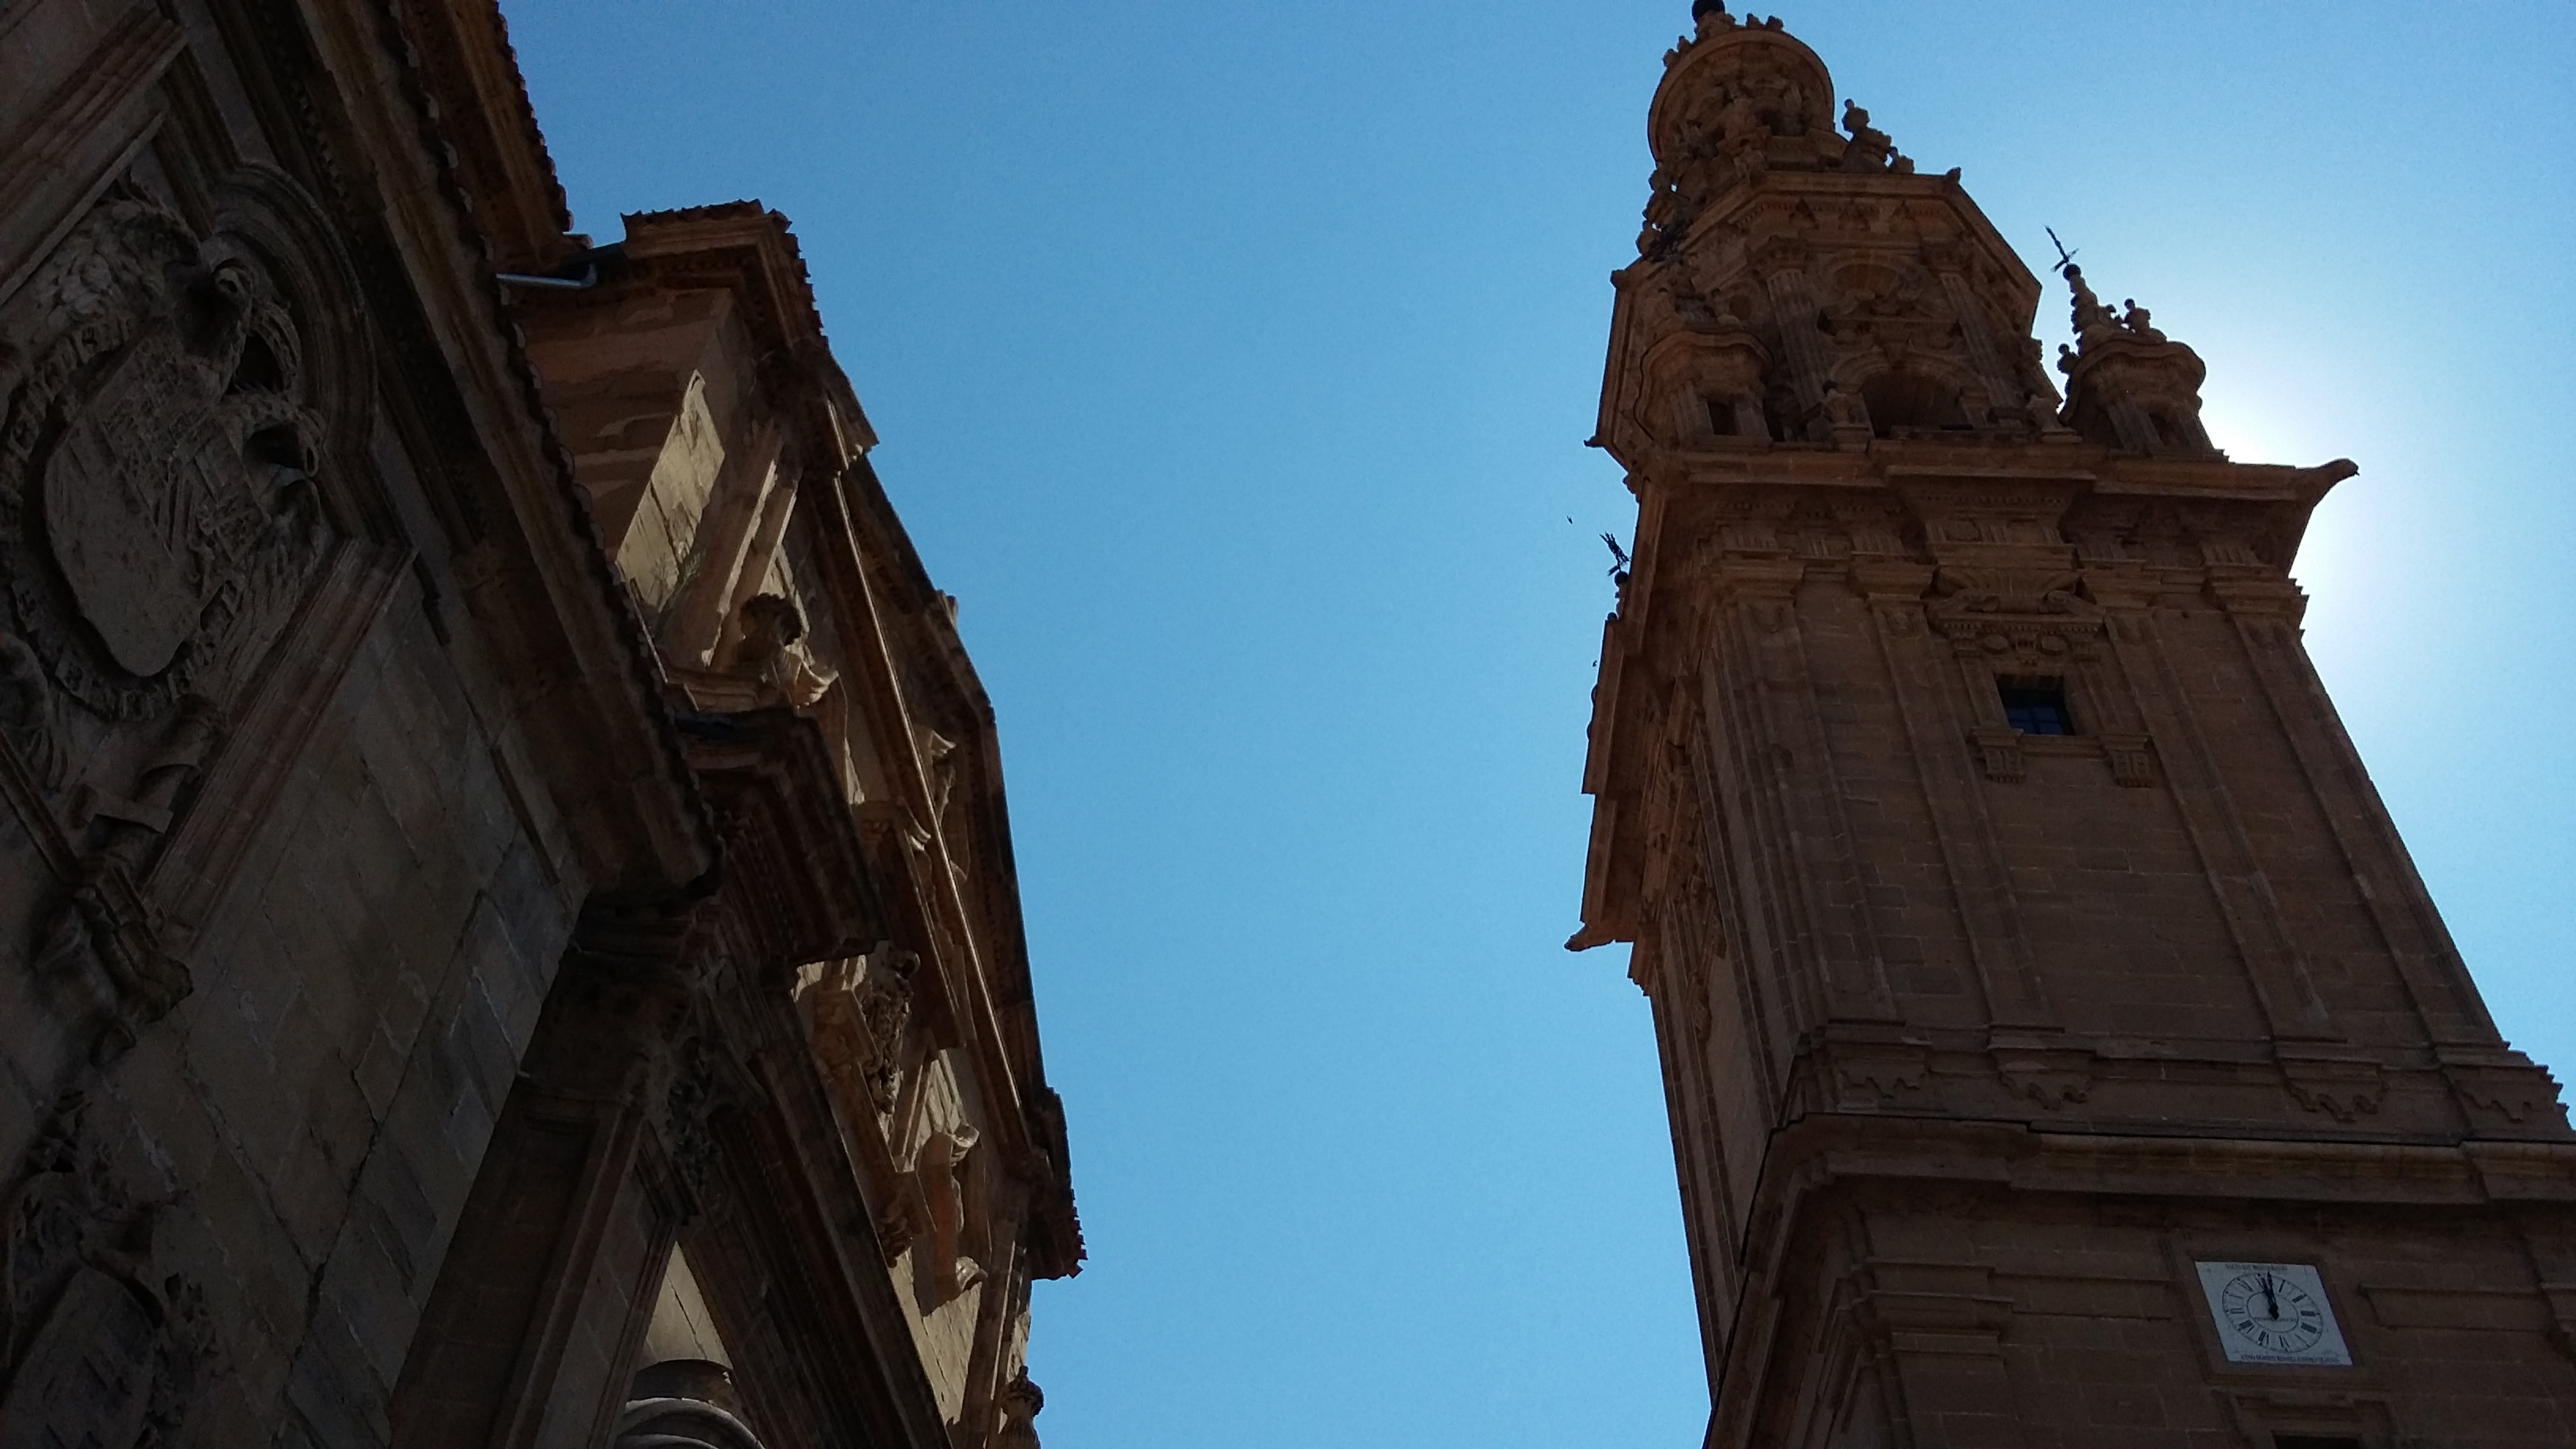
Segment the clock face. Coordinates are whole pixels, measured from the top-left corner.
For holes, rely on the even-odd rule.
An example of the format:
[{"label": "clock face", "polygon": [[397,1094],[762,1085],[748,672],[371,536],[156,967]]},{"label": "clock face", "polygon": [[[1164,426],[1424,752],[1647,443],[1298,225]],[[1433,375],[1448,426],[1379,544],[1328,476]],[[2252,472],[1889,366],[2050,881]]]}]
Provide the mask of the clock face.
[{"label": "clock face", "polygon": [[2316,1269],[2309,1265],[2266,1263],[2202,1263],[2196,1264],[2222,1346],[2230,1362],[2348,1366],[2351,1361]]}]

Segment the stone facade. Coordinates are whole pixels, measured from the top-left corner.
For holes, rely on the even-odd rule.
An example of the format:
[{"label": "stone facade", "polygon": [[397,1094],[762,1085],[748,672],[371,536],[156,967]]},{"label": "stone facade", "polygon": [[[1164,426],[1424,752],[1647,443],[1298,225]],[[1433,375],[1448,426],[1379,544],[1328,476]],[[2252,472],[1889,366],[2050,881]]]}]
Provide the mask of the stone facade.
[{"label": "stone facade", "polygon": [[611,246],[574,234],[491,0],[0,0],[0,970],[0,1445],[846,1445],[1029,1449],[1040,1398],[1022,1370],[1030,1283],[1080,1266],[1061,1106],[1044,1083],[990,705],[868,462],[869,424],[826,346],[794,238],[756,202],[632,217]]},{"label": "stone facade", "polygon": [[2304,652],[2290,564],[2312,507],[2354,466],[2283,467],[2230,461],[2199,425],[2200,360],[2135,306],[2107,307],[2074,265],[2061,402],[2032,326],[2043,289],[1949,175],[1924,175],[1835,90],[1819,58],[1781,29],[1704,0],[1651,105],[1655,176],[1638,261],[1620,271],[1597,441],[1624,465],[1640,511],[1632,561],[1606,629],[1584,788],[1597,799],[1577,948],[1625,940],[1656,1020],[1714,1403],[1710,1445],[2542,1446],[2576,1441],[2576,1145],[2550,1076],[2502,1041]]}]

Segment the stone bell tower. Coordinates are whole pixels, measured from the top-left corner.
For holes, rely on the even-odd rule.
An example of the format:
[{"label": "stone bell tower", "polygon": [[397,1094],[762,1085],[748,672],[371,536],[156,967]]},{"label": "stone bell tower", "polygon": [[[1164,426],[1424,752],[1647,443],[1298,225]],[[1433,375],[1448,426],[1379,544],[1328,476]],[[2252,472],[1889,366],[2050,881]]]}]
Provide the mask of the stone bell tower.
[{"label": "stone bell tower", "polygon": [[1584,788],[1597,799],[1576,949],[1623,940],[1654,1009],[1714,1401],[1710,1445],[2242,1445],[2260,1449],[2576,1443],[2576,1142],[2549,1075],[2502,1041],[2304,652],[2290,565],[2311,509],[2353,466],[2238,463],[2213,448],[2199,421],[2201,359],[2066,266],[2074,323],[2061,404],[2031,326],[2043,289],[1949,173],[1924,174],[1835,89],[1820,59],[1781,29],[1703,0],[1648,115],[1655,169],[1638,260],[1619,272],[1597,442],[1623,463],[1640,509],[1631,571],[1605,633]]}]

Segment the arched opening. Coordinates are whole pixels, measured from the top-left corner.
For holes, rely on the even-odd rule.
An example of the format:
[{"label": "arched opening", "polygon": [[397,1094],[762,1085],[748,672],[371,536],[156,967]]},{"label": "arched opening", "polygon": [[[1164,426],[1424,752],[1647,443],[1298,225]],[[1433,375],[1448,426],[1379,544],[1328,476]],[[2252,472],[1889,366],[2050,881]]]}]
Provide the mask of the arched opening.
[{"label": "arched opening", "polygon": [[1895,436],[1899,429],[1967,429],[1970,425],[1959,400],[1958,390],[1935,377],[1892,369],[1869,378],[1860,389],[1874,433],[1881,438]]}]

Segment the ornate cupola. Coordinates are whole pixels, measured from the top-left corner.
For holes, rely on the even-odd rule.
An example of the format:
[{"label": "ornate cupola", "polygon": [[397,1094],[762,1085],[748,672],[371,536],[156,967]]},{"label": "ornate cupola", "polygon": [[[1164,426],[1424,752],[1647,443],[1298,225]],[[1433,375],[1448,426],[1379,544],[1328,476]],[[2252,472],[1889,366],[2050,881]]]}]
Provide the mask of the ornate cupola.
[{"label": "ornate cupola", "polygon": [[[1776,20],[1734,19],[1721,5],[1701,4],[1695,34],[1676,43],[1648,119],[1655,166],[1637,262],[1620,273],[1613,365],[1598,439],[1633,466],[1650,456],[1769,443],[1841,443],[1947,434],[2036,437],[2056,429],[2056,399],[2028,330],[2039,284],[1961,191],[1957,171],[1923,176],[1857,104],[1846,104],[1834,128],[1832,79],[1822,62]],[[1644,361],[1634,370],[1618,365],[1623,347]]]}]

